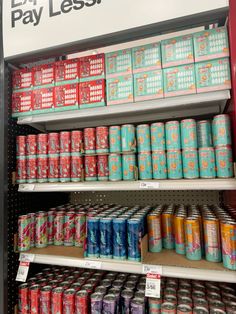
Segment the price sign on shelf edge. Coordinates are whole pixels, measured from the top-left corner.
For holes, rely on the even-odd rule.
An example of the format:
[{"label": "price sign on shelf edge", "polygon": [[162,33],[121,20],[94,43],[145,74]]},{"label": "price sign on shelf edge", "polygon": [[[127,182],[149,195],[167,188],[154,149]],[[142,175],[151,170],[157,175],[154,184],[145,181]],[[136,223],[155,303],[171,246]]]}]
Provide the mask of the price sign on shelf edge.
[{"label": "price sign on shelf edge", "polygon": [[142,181],[144,182],[140,182],[140,189],[159,189],[160,187],[160,183],[158,182],[148,182]]},{"label": "price sign on shelf edge", "polygon": [[143,264],[143,266],[142,273],[145,274],[150,273],[154,273],[162,275],[162,266],[157,265],[153,265]]},{"label": "price sign on shelf edge", "polygon": [[22,282],[26,282],[27,277],[29,269],[29,267],[30,263],[28,262],[23,262],[21,261],[19,265],[18,272],[17,271],[16,281]]},{"label": "price sign on shelf edge", "polygon": [[146,279],[145,296],[147,297],[156,298],[160,298],[161,279],[161,275],[159,274],[152,273],[148,273]]}]

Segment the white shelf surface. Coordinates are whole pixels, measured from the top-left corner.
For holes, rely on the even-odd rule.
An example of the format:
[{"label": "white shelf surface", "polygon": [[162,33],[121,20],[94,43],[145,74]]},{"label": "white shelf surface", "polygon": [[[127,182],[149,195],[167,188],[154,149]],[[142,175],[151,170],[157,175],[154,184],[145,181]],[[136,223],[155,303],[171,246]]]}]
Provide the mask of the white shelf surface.
[{"label": "white shelf surface", "polygon": [[164,180],[156,181],[158,180],[142,181],[130,181],[108,182],[101,182],[97,181],[95,182],[63,183],[52,183],[20,184],[18,190],[20,192],[71,192],[94,191],[118,191],[161,190],[236,190],[236,178],[230,179],[198,179],[190,180],[186,179],[182,180]]},{"label": "white shelf surface", "polygon": [[163,119],[171,119],[189,116],[191,117],[212,114],[218,114],[224,111],[227,100],[230,99],[230,91],[227,90],[182,96],[132,103],[94,108],[51,113],[34,115],[18,118],[18,124],[30,125],[41,130],[45,130],[49,131],[80,128],[93,126],[119,124],[148,121],[155,121]]}]

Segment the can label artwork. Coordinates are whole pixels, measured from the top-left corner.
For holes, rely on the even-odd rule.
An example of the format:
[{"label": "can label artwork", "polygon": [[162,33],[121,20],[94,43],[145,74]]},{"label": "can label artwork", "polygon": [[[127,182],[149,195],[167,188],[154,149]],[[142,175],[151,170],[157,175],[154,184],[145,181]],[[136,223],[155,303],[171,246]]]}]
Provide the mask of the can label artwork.
[{"label": "can label artwork", "polygon": [[151,151],[151,147],[150,138],[151,138],[150,133],[150,129],[148,124],[144,124],[142,125],[138,125],[136,129],[137,137],[138,152],[149,152]]},{"label": "can label artwork", "polygon": [[35,213],[30,213],[28,214],[30,221],[30,246],[33,247],[35,246],[35,234],[36,224],[35,217]]},{"label": "can label artwork", "polygon": [[99,225],[100,231],[100,257],[103,258],[112,258],[112,218],[101,218],[100,221]]},{"label": "can label artwork", "polygon": [[54,221],[56,214],[56,212],[54,211],[48,211],[48,228],[47,226],[48,230],[48,244],[50,245],[54,243]]},{"label": "can label artwork", "polygon": [[224,221],[226,222],[222,221],[220,226],[221,232],[222,249],[223,259],[223,263],[224,267],[225,267],[232,270],[236,270],[236,223],[234,222],[228,221],[230,222]]},{"label": "can label artwork", "polygon": [[205,147],[207,148],[199,148],[199,158],[200,176],[202,178],[215,178],[216,176],[216,172],[215,153],[214,148],[210,147]]},{"label": "can label artwork", "polygon": [[122,166],[121,155],[119,154],[110,154],[109,157],[108,161],[109,165],[109,180],[112,181],[118,181],[122,180]]},{"label": "can label artwork", "polygon": [[121,152],[121,131],[120,126],[111,126],[109,129],[109,148],[111,153],[117,153]]},{"label": "can label artwork", "polygon": [[153,213],[150,213],[147,217],[148,231],[149,247],[149,251],[152,252],[161,252],[162,248],[162,244],[161,225],[161,216],[157,214]]},{"label": "can label artwork", "polygon": [[19,294],[18,303],[18,309],[20,313],[23,313],[28,314],[29,310],[29,302],[28,297],[29,291],[28,284],[26,283],[22,283],[18,288],[18,296]]},{"label": "can label artwork", "polygon": [[51,182],[58,182],[59,180],[59,154],[54,154],[56,155],[49,155],[48,160],[48,181]]},{"label": "can label artwork", "polygon": [[182,147],[183,149],[194,148],[196,149],[197,147],[197,136],[196,121],[193,119],[186,119],[181,121],[181,139]]},{"label": "can label artwork", "polygon": [[208,147],[212,147],[213,142],[212,141],[212,131],[211,122],[208,120],[197,121],[197,130],[198,146],[199,148]]},{"label": "can label artwork", "polygon": [[40,306],[40,285],[36,284],[29,287],[29,313],[39,314]]},{"label": "can label artwork", "polygon": [[218,147],[215,149],[216,159],[217,177],[222,178],[228,178],[233,177],[233,165],[232,148],[228,146],[221,146],[223,147]]},{"label": "can label artwork", "polygon": [[185,219],[184,215],[176,215],[175,217],[174,215],[173,228],[174,226],[175,244],[175,250],[177,254],[185,255],[185,234],[184,219]]},{"label": "can label artwork", "polygon": [[199,170],[198,157],[198,153],[197,149],[185,149],[182,151],[183,161],[183,170],[184,178],[188,179],[192,179],[199,178]]},{"label": "can label artwork", "polygon": [[36,182],[37,178],[37,156],[26,156],[27,173],[27,183],[32,183]]},{"label": "can label artwork", "polygon": [[138,156],[138,163],[139,173],[139,177],[141,180],[152,179],[152,158],[151,153],[139,153]]},{"label": "can label artwork", "polygon": [[64,216],[64,228],[63,226],[64,234],[64,246],[73,246],[74,244],[74,239],[75,217],[75,213],[73,212],[66,212]]},{"label": "can label artwork", "polygon": [[84,131],[84,145],[85,153],[95,153],[96,149],[96,132],[95,128],[85,128]]},{"label": "can label artwork", "polygon": [[52,302],[51,306],[52,308],[52,312],[51,314],[63,313],[63,304],[62,302],[64,289],[61,287],[57,287],[52,290]]},{"label": "can label artwork", "polygon": [[31,246],[30,234],[31,222],[30,217],[27,215],[20,215],[18,219],[18,250],[21,252],[29,250]]},{"label": "can label artwork", "polygon": [[183,178],[182,161],[181,151],[179,150],[170,150],[172,151],[167,151],[167,160],[168,174],[168,178],[171,179],[181,179]]},{"label": "can label artwork", "polygon": [[162,229],[163,247],[166,249],[174,249],[175,245],[174,231],[174,227],[173,214],[169,212],[163,212],[162,215],[161,219],[162,223]]},{"label": "can label artwork", "polygon": [[64,213],[62,210],[61,212],[57,212],[55,217],[54,220],[54,245],[63,245],[64,243]]},{"label": "can label artwork", "polygon": [[37,135],[31,134],[30,134],[26,136],[26,155],[36,155],[37,153]]},{"label": "can label artwork", "polygon": [[130,154],[126,155],[122,155],[122,162],[123,176],[123,180],[135,180],[135,172],[136,160],[136,156],[133,154]]},{"label": "can label artwork", "polygon": [[98,180],[101,181],[107,181],[109,177],[109,171],[108,160],[108,156],[106,155],[98,155],[97,158],[98,177]]},{"label": "can label artwork", "polygon": [[99,238],[100,240],[99,223],[99,218],[93,217],[88,217],[87,220],[87,256],[90,257],[99,257],[100,253],[100,243]]},{"label": "can label artwork", "polygon": [[119,217],[113,219],[113,242],[112,240],[113,246],[113,258],[123,260],[127,258],[127,237],[126,239],[127,231],[127,220],[124,218],[119,218]]},{"label": "can label artwork", "polygon": [[27,178],[27,172],[26,161],[26,157],[20,156],[18,156],[16,160],[17,166],[16,165],[17,171],[17,183],[25,183]]},{"label": "can label artwork", "polygon": [[[77,182],[81,181],[82,176],[83,162],[83,158],[80,154],[78,155],[72,154],[71,159],[71,181],[73,182]],[[76,154],[78,154],[77,152]]]},{"label": "can label artwork", "polygon": [[25,156],[26,154],[26,136],[17,136],[16,139],[16,155],[19,156]]},{"label": "can label artwork", "polygon": [[220,232],[219,221],[219,220],[215,218],[210,219],[206,217],[207,218],[203,218],[204,235],[205,251],[206,260],[210,261],[211,262],[221,262],[222,257],[221,254]]},{"label": "can label artwork", "polygon": [[38,134],[37,137],[37,154],[40,155],[47,155],[48,153],[48,135],[46,134]]},{"label": "can label artwork", "polygon": [[230,119],[228,115],[224,114],[220,115],[218,115],[214,117],[212,124],[213,137],[214,147],[221,146],[231,145],[232,141],[231,136],[231,132]]},{"label": "can label artwork", "polygon": [[165,128],[164,123],[160,122],[156,123],[151,124],[151,143],[152,151],[157,151],[161,150],[162,151],[166,149],[165,136]]},{"label": "can label artwork", "polygon": [[201,242],[200,226],[198,218],[194,219],[190,217],[185,220],[185,229],[186,249],[186,257],[191,260],[201,260],[202,257]]},{"label": "can label artwork", "polygon": [[129,219],[127,223],[128,243],[128,260],[135,261],[141,261],[141,224],[140,219]]},{"label": "can label artwork", "polygon": [[35,246],[36,248],[40,248],[47,247],[48,243],[48,235],[47,228],[48,218],[47,213],[43,212],[38,212],[37,214],[36,212],[35,223]]},{"label": "can label artwork", "polygon": [[96,152],[99,153],[107,153],[109,151],[108,136],[108,127],[102,126],[96,128]]},{"label": "can label artwork", "polygon": [[83,132],[79,130],[75,130],[71,132],[71,153],[80,153],[82,152],[83,138]]},{"label": "can label artwork", "polygon": [[62,182],[68,182],[70,181],[71,173],[71,158],[70,154],[61,155],[63,154],[60,155],[59,176],[59,181]]},{"label": "can label artwork", "polygon": [[166,155],[165,151],[156,151],[152,153],[152,165],[153,175],[153,179],[166,179],[167,177],[167,170]]},{"label": "can label artwork", "polygon": [[75,216],[75,236],[74,243],[76,247],[78,247],[82,248],[84,244],[86,233],[86,214],[83,212],[79,213],[76,213]]},{"label": "can label artwork", "polygon": [[66,132],[60,132],[60,152],[61,154],[70,153],[71,149],[71,133],[68,131],[64,131]]},{"label": "can label artwork", "polygon": [[37,182],[41,183],[46,182],[47,182],[48,176],[48,156],[46,155],[40,155],[42,156],[38,156],[37,161],[37,166],[38,170],[37,175]]},{"label": "can label artwork", "polygon": [[59,154],[60,150],[60,144],[59,137],[59,133],[49,133],[48,136],[48,154]]},{"label": "can label artwork", "polygon": [[180,150],[181,148],[181,144],[180,129],[179,122],[177,121],[168,121],[165,125],[166,142],[167,150]]},{"label": "can label artwork", "polygon": [[85,180],[88,181],[97,181],[97,157],[95,156],[85,156]]},{"label": "can label artwork", "polygon": [[130,124],[125,124],[127,125],[122,125],[121,130],[122,147],[122,151],[125,152],[132,152],[130,151],[136,152],[136,146],[135,133],[135,129],[134,125]]}]

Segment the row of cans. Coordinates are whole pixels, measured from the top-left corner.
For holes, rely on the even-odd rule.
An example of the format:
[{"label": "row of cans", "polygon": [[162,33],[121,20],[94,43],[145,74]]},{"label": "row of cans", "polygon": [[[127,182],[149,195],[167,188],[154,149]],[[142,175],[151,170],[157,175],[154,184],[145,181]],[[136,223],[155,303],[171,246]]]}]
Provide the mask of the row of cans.
[{"label": "row of cans", "polygon": [[149,240],[149,251],[154,252],[161,252],[162,248],[169,249],[175,249],[177,254],[185,255],[189,260],[201,260],[204,256],[207,261],[214,262],[223,262],[224,267],[232,270],[236,270],[236,210],[230,207],[223,208],[216,205],[208,206],[210,205],[199,206],[193,205],[189,206],[179,205],[159,205],[150,212],[147,216],[147,220]]}]

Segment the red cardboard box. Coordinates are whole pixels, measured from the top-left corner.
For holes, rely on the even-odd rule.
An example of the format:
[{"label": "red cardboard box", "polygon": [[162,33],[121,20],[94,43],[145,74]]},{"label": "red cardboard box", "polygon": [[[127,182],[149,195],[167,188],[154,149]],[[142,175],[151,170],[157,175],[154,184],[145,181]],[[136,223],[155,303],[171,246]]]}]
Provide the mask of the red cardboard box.
[{"label": "red cardboard box", "polygon": [[73,84],[69,84],[58,86],[55,87],[55,111],[61,111],[68,110],[77,109],[79,108],[78,103],[79,105],[79,85],[80,84],[77,83]]},{"label": "red cardboard box", "polygon": [[50,87],[54,86],[55,76],[55,65],[52,63],[48,64],[46,64],[37,66],[33,68],[33,84],[35,88],[39,88]]},{"label": "red cardboard box", "polygon": [[80,58],[80,68],[79,73],[80,80],[81,82],[93,80],[101,79],[105,78],[105,54],[101,53],[103,54],[92,55]]},{"label": "red cardboard box", "polygon": [[14,71],[12,77],[12,85],[13,91],[26,91],[32,88],[33,84],[33,74],[31,69],[30,69],[24,68],[26,69],[22,69]]},{"label": "red cardboard box", "polygon": [[15,117],[32,114],[32,91],[25,91],[23,92],[17,92],[12,94],[12,116]]},{"label": "red cardboard box", "polygon": [[52,112],[54,109],[54,87],[48,87],[50,88],[45,88],[37,89],[33,91],[33,112],[37,113],[41,113]]},{"label": "red cardboard box", "polygon": [[79,82],[79,60],[77,57],[76,59],[72,59],[60,61],[55,63],[55,85],[70,84]]},{"label": "red cardboard box", "polygon": [[105,81],[106,80],[102,79],[101,80],[97,80],[79,83],[79,96],[80,108],[88,108],[105,106],[106,105],[105,96],[106,95],[105,90]]}]

